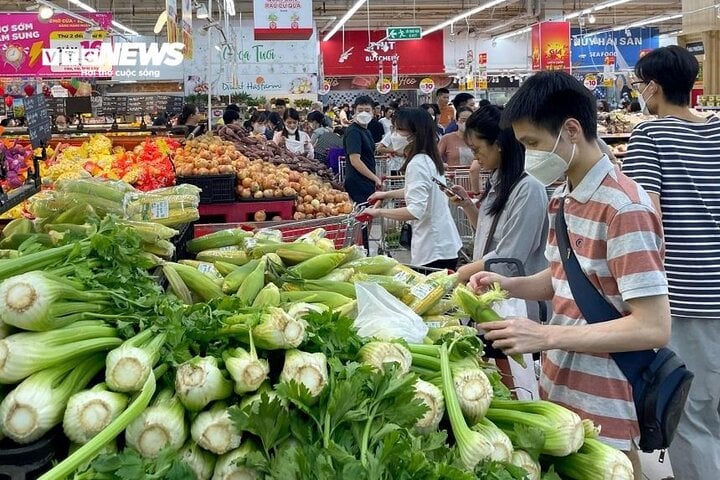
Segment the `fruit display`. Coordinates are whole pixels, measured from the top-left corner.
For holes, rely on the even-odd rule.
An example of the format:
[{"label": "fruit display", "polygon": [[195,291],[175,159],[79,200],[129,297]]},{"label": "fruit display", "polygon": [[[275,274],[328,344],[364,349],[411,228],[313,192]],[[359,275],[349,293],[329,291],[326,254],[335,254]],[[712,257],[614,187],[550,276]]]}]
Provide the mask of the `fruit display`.
[{"label": "fruit display", "polygon": [[32,167],[32,150],[28,147],[22,145],[15,141],[4,139],[0,143],[0,174],[0,186],[3,192],[7,193],[23,185],[27,178],[28,169]]},{"label": "fruit display", "polygon": [[140,190],[146,191],[173,185],[175,180],[174,170],[169,154],[176,149],[178,141],[168,138],[148,138],[131,150],[113,146],[111,138],[97,133],[78,147],[60,143],[56,148],[54,153],[41,167],[41,175],[45,184],[50,186],[57,180],[90,177],[96,177],[114,180],[121,180],[131,184]]},{"label": "fruit display", "polygon": [[[149,255],[141,245],[151,229],[138,229],[113,216],[85,221],[94,228],[48,246],[34,238],[0,259],[0,318],[4,331],[0,344],[0,383],[7,385],[0,406],[0,428],[8,443],[31,444],[58,426],[75,445],[70,456],[57,462],[41,479],[151,478],[217,480],[234,478],[279,479],[393,478],[530,480],[567,478],[579,480],[633,479],[631,462],[623,453],[597,441],[599,429],[566,408],[546,401],[514,401],[495,368],[482,360],[482,346],[473,329],[459,325],[466,308],[477,321],[497,320],[491,305],[505,294],[496,289],[482,296],[458,290],[455,301],[442,298],[458,288],[457,277],[443,270],[426,277],[386,257],[365,257],[360,247],[336,250],[318,229],[290,243],[283,243],[277,230],[222,230],[190,241],[186,248],[197,257],[170,263]],[[361,330],[356,322],[362,307],[355,298],[355,283],[378,285],[426,320],[435,309],[447,323],[426,328],[420,342],[409,341],[387,329]],[[162,270],[165,288],[150,271]],[[377,322],[392,326],[394,319],[378,318]]]},{"label": "fruit display", "polygon": [[231,142],[226,142],[215,136],[205,135],[195,139],[187,140],[183,146],[179,146],[174,152],[173,158],[176,166],[176,171],[179,176],[194,176],[226,174],[236,174],[236,166],[239,161],[247,162],[247,158],[238,152]]}]

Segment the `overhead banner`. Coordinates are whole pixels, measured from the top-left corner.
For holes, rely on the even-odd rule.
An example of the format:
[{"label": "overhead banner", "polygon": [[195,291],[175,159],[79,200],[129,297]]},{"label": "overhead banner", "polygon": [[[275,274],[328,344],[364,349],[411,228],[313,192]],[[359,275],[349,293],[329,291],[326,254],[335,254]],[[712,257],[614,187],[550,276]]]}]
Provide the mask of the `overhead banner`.
[{"label": "overhead banner", "polygon": [[168,42],[173,43],[177,41],[177,33],[178,29],[177,16],[177,0],[166,0],[167,22],[167,34]]},{"label": "overhead banner", "polygon": [[186,59],[193,59],[193,37],[192,18],[193,4],[192,0],[182,0],[182,15],[181,20],[182,42],[185,46],[184,55]]},{"label": "overhead banner", "polygon": [[655,27],[641,27],[617,31],[594,34],[582,34],[581,29],[572,29],[572,62],[573,68],[587,69],[599,72],[604,70],[605,65],[614,65],[617,70],[624,70],[633,69],[638,60],[645,54],[651,50],[659,47],[659,29]]},{"label": "overhead banner", "polygon": [[254,39],[259,40],[308,40],[313,34],[313,17],[312,0],[254,0]]},{"label": "overhead banner", "polygon": [[[392,91],[392,84],[386,76],[381,83],[377,74],[373,76],[343,77],[326,77],[325,80],[332,91],[355,90],[364,90],[377,89],[379,84],[381,89],[389,83]],[[445,75],[421,76],[404,76],[400,75],[398,82],[398,90],[414,90],[424,88],[428,88],[428,85],[432,85],[433,89],[447,87],[451,86],[453,79]]]},{"label": "overhead banner", "polygon": [[103,30],[91,30],[89,24],[59,13],[44,22],[39,22],[37,13],[0,13],[0,77],[28,77],[32,76],[50,78],[80,76],[90,76],[88,70],[77,63],[71,64],[60,62],[59,52],[72,49],[78,51],[96,49],[105,42],[112,43],[106,31],[110,28],[112,13],[83,13],[83,16],[95,22]]},{"label": "overhead banner", "polygon": [[419,40],[395,41],[386,40],[386,31],[382,30],[370,31],[370,43],[367,31],[353,31],[339,32],[328,41],[321,42],[322,57],[325,75],[334,76],[350,76],[377,75],[379,63],[383,62],[390,65],[395,61],[399,66],[399,75],[433,75],[445,73],[444,60],[443,31],[439,31],[430,34]]},{"label": "overhead banner", "polygon": [[571,67],[570,40],[570,22],[543,22],[532,26],[531,36],[532,46],[532,66],[533,70],[565,70],[569,71]]}]

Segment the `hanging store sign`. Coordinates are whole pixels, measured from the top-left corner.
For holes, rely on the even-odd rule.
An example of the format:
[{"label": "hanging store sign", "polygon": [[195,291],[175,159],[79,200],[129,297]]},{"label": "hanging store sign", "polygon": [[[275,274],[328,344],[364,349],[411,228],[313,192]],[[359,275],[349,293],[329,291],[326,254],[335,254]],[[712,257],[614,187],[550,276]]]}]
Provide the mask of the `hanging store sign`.
[{"label": "hanging store sign", "polygon": [[166,26],[167,30],[167,34],[168,42],[173,43],[177,41],[177,33],[178,29],[177,16],[177,0],[166,0],[167,24]]},{"label": "hanging store sign", "polygon": [[85,13],[83,16],[97,23],[102,30],[90,30],[88,24],[60,13],[55,15],[43,23],[39,22],[37,13],[0,13],[0,77],[43,77],[47,78],[81,76],[97,76],[95,72],[77,62],[64,65],[60,64],[59,57],[52,57],[52,52],[78,52],[82,49],[92,49],[104,44],[112,44],[111,38],[107,34],[112,18],[111,13]]},{"label": "hanging store sign", "polygon": [[185,46],[184,54],[186,59],[192,59],[193,55],[193,38],[192,15],[192,0],[182,0],[182,15],[181,20],[182,42]]},{"label": "hanging store sign", "polygon": [[376,84],[376,90],[381,94],[387,94],[391,92],[392,90],[392,85],[393,85],[390,79],[385,78],[383,79],[378,79],[378,80]]},{"label": "hanging store sign", "polygon": [[435,83],[433,79],[429,77],[428,77],[421,79],[419,86],[420,91],[424,94],[429,94],[433,92],[435,88]]},{"label": "hanging store sign", "polygon": [[688,51],[694,55],[704,55],[705,53],[704,43],[701,41],[697,41],[699,42],[691,42],[687,43],[685,47]]},{"label": "hanging store sign", "polygon": [[443,34],[442,30],[425,36],[421,40],[393,41],[386,38],[386,31],[382,30],[370,31],[369,39],[367,31],[347,31],[343,34],[339,32],[329,40],[321,42],[322,57],[325,74],[333,76],[346,76],[377,75],[379,63],[384,62],[391,64],[395,61],[402,66],[402,75],[434,75],[444,73],[444,57]]},{"label": "hanging store sign", "polygon": [[326,95],[330,92],[331,88],[331,83],[327,80],[323,80],[322,84],[321,84],[319,89],[318,92],[319,95]]},{"label": "hanging store sign", "polygon": [[222,82],[217,90],[217,94],[222,95],[231,95],[243,93],[254,95],[275,94],[279,93],[302,94],[310,94],[317,93],[317,89],[318,79],[316,74],[304,75],[292,75],[276,74],[274,75],[260,75],[256,76],[248,75],[236,75],[229,81]]},{"label": "hanging store sign", "polygon": [[593,91],[598,87],[598,79],[597,75],[589,74],[584,77],[583,82],[584,85],[588,90]]},{"label": "hanging store sign", "polygon": [[569,70],[571,66],[570,37],[570,22],[543,22],[532,26],[531,34],[532,50],[532,66],[533,70]]},{"label": "hanging store sign", "polygon": [[[332,91],[359,90],[369,90],[375,88],[379,82],[379,78],[376,74],[375,76],[341,77],[328,77],[324,80],[330,84]],[[430,79],[436,88],[449,87],[452,83],[453,78],[443,75],[434,75],[430,77],[424,76],[406,76],[400,75],[398,85],[398,90],[416,90],[420,89],[420,85],[423,80]],[[385,77],[384,81],[391,81]]]},{"label": "hanging store sign", "polygon": [[589,34],[582,34],[580,29],[572,29],[572,65],[574,69],[580,68],[598,71],[604,71],[604,66],[613,66],[620,70],[632,69],[644,53],[659,47],[659,29],[655,27],[641,27],[603,33],[595,35]]},{"label": "hanging store sign", "polygon": [[313,34],[313,23],[312,0],[254,0],[254,40],[308,40]]}]

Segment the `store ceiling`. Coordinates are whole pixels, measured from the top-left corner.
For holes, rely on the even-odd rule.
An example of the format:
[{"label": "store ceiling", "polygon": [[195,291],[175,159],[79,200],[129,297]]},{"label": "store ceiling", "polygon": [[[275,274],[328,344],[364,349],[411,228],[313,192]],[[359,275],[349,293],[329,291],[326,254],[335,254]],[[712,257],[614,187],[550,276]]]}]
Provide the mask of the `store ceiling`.
[{"label": "store ceiling", "polygon": [[[389,26],[420,26],[428,28],[487,1],[485,0],[474,1],[458,0],[368,0],[367,5],[362,7],[346,24],[346,29],[366,29],[369,23],[371,29],[383,29]],[[553,0],[549,2],[542,0],[509,0],[499,6],[482,12],[454,25],[457,32],[467,32],[468,27],[479,35],[486,35],[485,30],[493,26],[506,24],[503,28],[493,31],[494,36],[534,22],[543,11],[542,7],[533,9],[533,5],[550,5],[569,13],[591,7],[599,2],[584,0]],[[676,13],[682,10],[681,1],[669,0],[636,0],[595,13],[596,21],[593,25],[586,23],[585,27],[591,30],[599,30],[617,25],[627,24],[670,13]],[[98,11],[113,11],[116,20],[142,34],[151,35],[159,13],[165,8],[165,0],[83,0]],[[356,0],[313,0],[314,14],[318,27],[328,29],[354,4]],[[0,0],[0,11],[25,11],[27,6],[34,4],[33,0]],[[246,18],[252,18],[253,0],[235,0],[236,11]],[[664,32],[681,30],[682,20],[678,19],[656,25]],[[81,9],[66,0],[58,0],[57,4],[64,8],[81,13]],[[578,26],[578,19],[573,19],[573,25]],[[561,14],[561,10],[555,10],[552,14]]]}]

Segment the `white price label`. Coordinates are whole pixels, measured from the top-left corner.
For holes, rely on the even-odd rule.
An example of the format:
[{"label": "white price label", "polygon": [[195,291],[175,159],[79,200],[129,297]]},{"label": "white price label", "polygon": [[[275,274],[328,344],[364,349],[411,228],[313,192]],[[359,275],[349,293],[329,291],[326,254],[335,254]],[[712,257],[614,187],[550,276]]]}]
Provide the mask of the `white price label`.
[{"label": "white price label", "polygon": [[166,200],[156,202],[152,202],[150,205],[151,219],[163,219],[169,217],[169,202]]},{"label": "white price label", "polygon": [[443,323],[434,321],[427,322],[426,320],[425,325],[429,328],[441,328]]},{"label": "white price label", "polygon": [[400,271],[395,274],[393,278],[398,281],[401,282],[405,283],[409,281],[411,279],[411,275],[407,272],[403,271]]},{"label": "white price label", "polygon": [[245,248],[248,249],[254,248],[257,244],[257,240],[254,238],[249,238],[245,240]]},{"label": "white price label", "polygon": [[226,247],[221,247],[217,250],[222,251],[237,251],[240,249],[236,246],[224,246]]},{"label": "white price label", "polygon": [[410,293],[414,296],[419,300],[421,300],[425,298],[433,291],[434,287],[433,285],[424,283],[414,285],[410,290]]},{"label": "white price label", "polygon": [[217,271],[213,265],[209,263],[202,263],[198,265],[197,270],[203,273],[216,275]]}]

